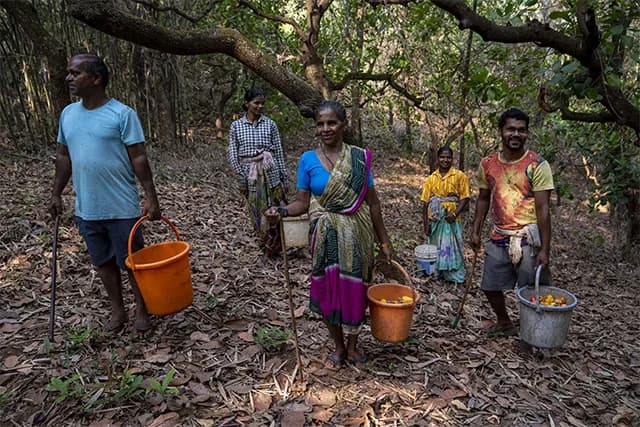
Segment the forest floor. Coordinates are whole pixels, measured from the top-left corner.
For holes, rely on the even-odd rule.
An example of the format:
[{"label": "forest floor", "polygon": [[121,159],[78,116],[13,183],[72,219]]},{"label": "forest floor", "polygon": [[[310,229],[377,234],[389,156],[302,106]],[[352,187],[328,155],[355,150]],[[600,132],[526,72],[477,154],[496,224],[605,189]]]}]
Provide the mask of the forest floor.
[{"label": "forest floor", "polygon": [[[478,287],[482,271],[480,258],[459,327],[451,328],[464,289],[425,278],[414,265],[412,249],[422,242],[418,192],[427,170],[418,162],[397,154],[376,150],[374,171],[386,221],[399,261],[409,272],[422,297],[416,307],[410,338],[402,344],[384,344],[373,338],[367,326],[361,334],[360,346],[368,356],[367,364],[334,370],[323,367],[331,343],[325,327],[307,308],[309,260],[304,249],[290,252],[289,266],[305,381],[299,381],[292,338],[281,350],[269,352],[266,348],[279,342],[269,331],[290,329],[291,322],[282,259],[265,260],[261,254],[227,163],[224,142],[174,151],[152,149],[153,168],[164,214],[174,222],[189,245],[195,303],[178,314],[154,319],[154,329],[140,336],[130,324],[114,336],[101,332],[108,315],[108,301],[72,219],[72,197],[67,192],[66,209],[59,235],[55,341],[48,342],[52,245],[52,224],[45,214],[53,175],[53,149],[40,156],[19,153],[8,144],[0,145],[1,192],[0,259],[0,415],[1,426],[149,426],[322,425],[367,426],[413,425],[446,426],[631,426],[640,424],[640,350],[639,344],[640,268],[621,261],[613,227],[605,213],[590,212],[582,196],[552,206],[553,232],[552,268],[555,285],[573,292],[579,298],[564,347],[553,350],[531,349],[518,338],[489,338],[485,332],[493,317]],[[163,223],[147,223],[145,237],[149,243],[174,239]],[[289,165],[292,172],[304,144],[289,140]],[[518,319],[518,302],[511,292],[507,302],[514,319]],[[132,319],[133,304],[130,292],[124,292]],[[472,215],[466,214],[467,232]],[[466,252],[468,267],[473,253]]]}]

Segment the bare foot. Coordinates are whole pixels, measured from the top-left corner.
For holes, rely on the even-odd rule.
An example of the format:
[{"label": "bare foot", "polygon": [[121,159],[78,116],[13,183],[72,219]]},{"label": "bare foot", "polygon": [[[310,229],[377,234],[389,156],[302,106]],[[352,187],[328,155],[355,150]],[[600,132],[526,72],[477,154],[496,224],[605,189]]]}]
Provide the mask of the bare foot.
[{"label": "bare foot", "polygon": [[104,330],[107,332],[116,332],[123,328],[127,321],[127,317],[126,314],[121,314],[119,315],[113,315],[109,321],[104,325]]},{"label": "bare foot", "polygon": [[363,352],[357,351],[352,351],[354,352],[349,352],[347,356],[347,360],[350,364],[355,365],[363,364],[367,362],[368,360],[367,356]]},{"label": "bare foot", "polygon": [[140,310],[139,308],[136,312],[136,318],[134,324],[134,328],[139,332],[144,332],[149,330],[152,326],[149,316],[145,310]]}]

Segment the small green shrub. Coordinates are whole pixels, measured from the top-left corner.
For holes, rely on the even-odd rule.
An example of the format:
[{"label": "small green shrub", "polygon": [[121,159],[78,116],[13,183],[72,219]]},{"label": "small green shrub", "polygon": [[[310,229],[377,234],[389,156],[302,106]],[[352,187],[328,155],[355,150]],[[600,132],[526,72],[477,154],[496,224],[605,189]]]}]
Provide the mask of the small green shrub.
[{"label": "small green shrub", "polygon": [[254,335],[255,340],[262,348],[268,352],[276,352],[282,350],[291,337],[291,332],[280,327],[268,325],[270,326],[266,326],[260,327]]},{"label": "small green shrub", "polygon": [[178,389],[175,387],[169,385],[174,376],[176,372],[172,367],[164,377],[161,382],[154,378],[150,379],[147,388],[147,393],[156,392],[163,395],[168,394],[178,394]]}]

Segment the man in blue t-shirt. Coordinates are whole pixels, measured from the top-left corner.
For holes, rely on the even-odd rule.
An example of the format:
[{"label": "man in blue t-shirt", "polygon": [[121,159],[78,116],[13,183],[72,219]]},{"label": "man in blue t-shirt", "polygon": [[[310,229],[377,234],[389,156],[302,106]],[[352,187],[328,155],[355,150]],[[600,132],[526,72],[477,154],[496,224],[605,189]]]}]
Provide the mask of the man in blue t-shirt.
[{"label": "man in blue t-shirt", "polygon": [[[142,215],[147,215],[153,220],[160,219],[161,213],[151,171],[145,149],[143,131],[137,115],[133,109],[105,95],[109,72],[103,60],[92,54],[82,54],[72,57],[68,65],[66,79],[71,94],[82,100],[68,105],[60,115],[55,177],[49,210],[54,217],[60,215],[63,210],[61,194],[71,176],[76,195],[75,208],[76,221],[87,246],[92,261],[105,287],[111,303],[111,318],[103,327],[108,331],[116,331],[122,328],[128,319],[122,297],[122,279],[120,269],[126,269],[124,261],[128,254],[127,242],[131,229],[141,214],[139,193],[135,178],[139,179],[145,194]],[[148,330],[151,325],[145,305],[132,273],[127,269],[136,302],[135,328],[139,331]],[[134,239],[134,251],[142,248],[144,242],[139,228]]]}]

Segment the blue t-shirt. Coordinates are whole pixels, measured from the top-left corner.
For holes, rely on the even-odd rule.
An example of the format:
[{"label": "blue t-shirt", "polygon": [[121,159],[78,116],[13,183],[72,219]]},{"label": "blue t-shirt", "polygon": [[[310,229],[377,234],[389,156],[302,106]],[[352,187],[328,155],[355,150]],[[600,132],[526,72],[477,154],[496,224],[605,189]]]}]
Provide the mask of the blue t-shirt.
[{"label": "blue t-shirt", "polygon": [[76,195],[75,208],[76,215],[85,220],[126,219],[140,216],[140,199],[135,179],[135,174],[129,158],[126,146],[144,142],[144,135],[138,116],[134,110],[114,99],[110,99],[106,104],[92,111],[84,108],[81,101],[68,105],[61,114],[59,123],[58,142],[67,145],[71,160],[73,184]]},{"label": "blue t-shirt", "polygon": [[[320,161],[315,150],[310,150],[303,153],[298,164],[297,185],[298,189],[307,191],[311,191],[314,196],[318,197],[323,193],[331,174],[324,167]],[[369,188],[373,188],[374,184],[372,171],[370,169],[368,183]]]}]

